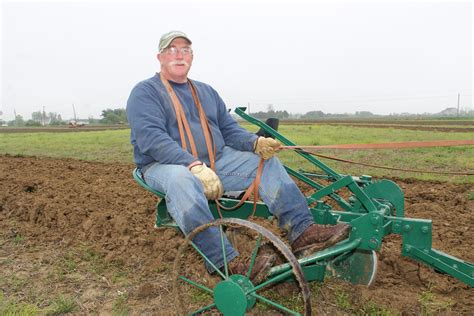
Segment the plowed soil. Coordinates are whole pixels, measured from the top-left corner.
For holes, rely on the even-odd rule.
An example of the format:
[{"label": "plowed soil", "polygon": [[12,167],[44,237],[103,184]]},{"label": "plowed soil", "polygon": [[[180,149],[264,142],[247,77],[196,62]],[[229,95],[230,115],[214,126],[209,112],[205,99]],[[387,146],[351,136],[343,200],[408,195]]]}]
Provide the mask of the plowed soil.
[{"label": "plowed soil", "polygon": [[[74,314],[117,314],[150,315],[175,313],[171,282],[171,271],[177,248],[183,239],[180,233],[170,228],[154,229],[154,209],[157,198],[136,184],[131,175],[133,165],[77,161],[77,160],[0,156],[0,289],[5,299],[32,304],[44,311],[51,307],[58,297],[69,297],[75,302],[73,310]],[[377,279],[372,289],[352,285],[328,278],[321,286],[312,286],[312,303],[315,311],[325,314],[368,314],[375,311],[387,311],[409,315],[427,313],[460,315],[472,315],[474,311],[474,290],[452,277],[437,273],[424,265],[400,256],[401,237],[389,235],[385,240],[379,259],[380,265]],[[470,262],[474,262],[474,203],[473,197],[474,185],[398,180],[406,199],[406,217],[433,219],[433,247]]]}]

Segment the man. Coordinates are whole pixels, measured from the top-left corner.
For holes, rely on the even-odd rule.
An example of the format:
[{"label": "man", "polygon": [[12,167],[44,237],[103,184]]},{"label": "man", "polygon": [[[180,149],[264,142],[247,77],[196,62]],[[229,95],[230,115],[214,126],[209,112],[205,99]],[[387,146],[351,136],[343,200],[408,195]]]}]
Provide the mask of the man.
[{"label": "man", "polygon": [[[269,209],[279,220],[279,226],[288,230],[288,238],[294,253],[298,254],[307,249],[317,250],[330,246],[347,237],[351,226],[342,223],[327,227],[315,224],[304,197],[287,173],[279,160],[274,155],[281,144],[272,138],[259,137],[241,128],[228,112],[224,103],[216,91],[210,85],[187,78],[194,57],[190,39],[184,32],[172,31],[161,36],[157,58],[161,67],[161,72],[137,84],[133,89],[127,103],[127,113],[131,131],[131,142],[134,148],[134,159],[147,184],[155,189],[165,193],[168,211],[184,234],[189,234],[193,229],[214,219],[208,207],[208,199],[218,199],[224,191],[238,191],[247,189],[254,181],[261,156],[265,160],[259,186],[259,195]],[[214,226],[197,235],[193,241],[219,269],[224,265],[218,231]],[[231,272],[243,274],[246,265],[226,239],[225,246]],[[251,278],[270,267],[274,259],[271,254],[257,257]],[[208,270],[212,272],[212,268],[206,263]]]}]

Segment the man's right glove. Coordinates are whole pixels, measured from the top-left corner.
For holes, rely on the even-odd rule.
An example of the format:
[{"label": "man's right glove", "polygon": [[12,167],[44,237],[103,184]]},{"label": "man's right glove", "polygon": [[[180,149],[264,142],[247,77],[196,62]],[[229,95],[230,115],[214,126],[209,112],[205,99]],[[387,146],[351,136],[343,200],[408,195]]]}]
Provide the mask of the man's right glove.
[{"label": "man's right glove", "polygon": [[275,153],[279,151],[281,146],[280,142],[272,138],[261,137],[257,137],[259,138],[255,141],[254,149],[255,147],[255,153],[259,155],[261,157],[266,160],[270,158],[275,155]]},{"label": "man's right glove", "polygon": [[204,163],[195,165],[190,168],[191,173],[199,179],[204,187],[204,191],[205,195],[208,200],[214,200],[219,198],[223,193],[223,186],[219,178],[215,172],[211,169],[207,167]]}]

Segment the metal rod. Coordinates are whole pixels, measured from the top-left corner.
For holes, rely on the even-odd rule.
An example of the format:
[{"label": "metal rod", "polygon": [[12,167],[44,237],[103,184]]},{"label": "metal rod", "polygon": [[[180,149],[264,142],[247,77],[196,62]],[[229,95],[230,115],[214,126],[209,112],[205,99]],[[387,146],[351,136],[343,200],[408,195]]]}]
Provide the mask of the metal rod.
[{"label": "metal rod", "polygon": [[216,267],[212,261],[208,258],[207,257],[194,243],[195,242],[191,242],[191,244],[196,251],[205,259],[218,274],[220,274],[223,279],[226,279],[226,276],[223,274],[221,270]]},{"label": "metal rod", "polygon": [[283,280],[287,278],[294,273],[293,272],[291,269],[290,269],[262,283],[256,286],[245,293],[245,295],[251,294],[264,287],[272,283],[276,283]]},{"label": "metal rod", "polygon": [[205,311],[214,307],[216,307],[214,306],[217,304],[213,303],[200,309],[190,314],[193,315],[197,315]]},{"label": "metal rod", "polygon": [[197,287],[202,290],[207,292],[212,295],[213,295],[213,291],[207,287],[198,283],[183,276],[179,276],[179,278],[188,283],[196,287]]},{"label": "metal rod", "polygon": [[250,278],[251,272],[254,266],[255,261],[261,242],[262,238],[262,234],[259,234],[259,236],[256,242],[256,245],[252,253],[252,255],[250,263],[249,268],[246,275],[249,279]]},{"label": "metal rod", "polygon": [[224,240],[224,236],[223,232],[222,225],[219,225],[220,234],[221,240],[221,244],[223,256],[224,265],[225,275],[226,279],[227,279],[229,275],[228,270],[227,258],[225,250]]},{"label": "metal rod", "polygon": [[301,315],[301,314],[291,310],[268,299],[255,293],[252,293],[251,295],[260,300],[264,302],[288,313],[292,315]]}]

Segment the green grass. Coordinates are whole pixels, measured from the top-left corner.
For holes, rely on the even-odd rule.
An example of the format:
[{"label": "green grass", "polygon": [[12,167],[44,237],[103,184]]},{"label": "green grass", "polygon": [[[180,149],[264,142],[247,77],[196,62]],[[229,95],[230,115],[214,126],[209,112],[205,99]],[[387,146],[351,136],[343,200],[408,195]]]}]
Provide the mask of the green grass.
[{"label": "green grass", "polygon": [[469,200],[474,200],[474,191],[470,191],[472,192],[469,192],[468,197]]},{"label": "green grass", "polygon": [[[278,294],[277,292],[270,290],[259,294],[263,296],[271,301],[288,309],[302,314],[304,310],[304,303],[302,295],[297,290],[293,293],[285,295]],[[269,313],[279,311],[279,309],[257,299],[256,307],[259,311],[265,313]]]},{"label": "green grass", "polygon": [[349,310],[351,307],[351,303],[350,299],[351,299],[350,295],[344,292],[345,291],[338,290],[335,294],[335,303],[340,309],[345,310]]},{"label": "green grass", "polygon": [[19,315],[23,316],[44,315],[61,315],[73,312],[77,310],[78,306],[74,298],[67,296],[60,295],[53,300],[50,306],[44,309],[40,308],[34,304],[30,303],[20,302],[15,299],[7,299],[0,291],[0,315],[11,316],[15,316]]},{"label": "green grass", "polygon": [[[396,168],[448,172],[474,172],[474,146],[457,146],[455,147],[438,147],[403,149],[394,150],[390,149],[345,150],[321,149],[316,152],[325,155],[363,163]],[[299,145],[326,145],[335,144],[401,142],[412,141],[450,140],[474,140],[474,133],[458,132],[417,131],[391,128],[367,128],[321,125],[280,125],[279,132],[293,142]],[[368,174],[379,177],[386,177],[415,178],[423,180],[435,180],[474,183],[474,176],[447,175],[389,170],[354,164],[346,163],[315,157],[338,173],[356,175]],[[299,169],[319,172],[320,170],[306,160],[291,152],[280,152],[279,157],[288,165]],[[256,127],[245,125],[250,131],[256,131]]]},{"label": "green grass", "polygon": [[130,309],[128,305],[127,304],[127,300],[128,298],[126,294],[119,294],[117,298],[114,300],[112,308],[113,314],[113,315],[118,316],[122,316],[129,315],[130,311]]},{"label": "green grass", "polygon": [[396,313],[389,310],[376,304],[376,303],[372,301],[369,301],[364,305],[357,311],[356,315],[362,315],[379,316],[383,316],[400,315],[400,313]]},{"label": "green grass", "polygon": [[419,300],[421,308],[421,315],[436,315],[449,312],[454,303],[451,299],[445,300],[440,300],[432,291],[431,286],[427,290],[421,293]]},{"label": "green grass", "polygon": [[91,132],[37,133],[0,133],[0,154],[7,154],[25,156],[45,156],[57,158],[70,158],[95,161],[122,162],[132,162],[132,147],[130,144],[130,131],[128,130],[114,130]]},{"label": "green grass", "polygon": [[62,269],[64,272],[65,273],[70,273],[76,271],[77,267],[77,264],[73,254],[71,253],[67,253],[59,260],[59,264]]},{"label": "green grass", "polygon": [[12,242],[16,245],[18,245],[24,242],[24,237],[20,234],[15,234],[15,235],[12,240]]},{"label": "green grass", "polygon": [[100,275],[106,271],[108,267],[104,260],[103,256],[94,250],[92,249],[86,249],[82,255],[82,260],[83,260],[88,263],[87,264],[87,270],[92,273],[95,274]]},{"label": "green grass", "polygon": [[[395,142],[402,141],[419,141],[442,140],[465,140],[474,139],[474,133],[458,132],[419,131],[402,129],[388,128],[371,128],[344,126],[335,126],[318,124],[310,125],[288,125],[280,124],[278,132],[294,142],[301,145],[323,145],[340,144],[363,143]],[[241,124],[250,131],[256,131],[258,128],[248,124]]]},{"label": "green grass", "polygon": [[9,316],[13,316],[18,315],[27,316],[40,315],[41,310],[35,304],[25,303],[19,302],[13,299],[7,299],[1,291],[0,293],[0,315]]},{"label": "green grass", "polygon": [[46,315],[60,315],[69,313],[73,312],[77,310],[78,306],[74,298],[67,296],[60,295],[60,296],[54,299],[51,305],[48,309],[46,313]]},{"label": "green grass", "polygon": [[[129,139],[130,129],[89,132],[39,133],[0,133],[0,154],[5,154],[25,156],[45,156],[57,158],[70,158],[93,161],[133,163],[132,148]],[[317,150],[322,154],[359,162],[398,168],[434,171],[461,172],[474,172],[474,146],[459,146],[457,147],[441,147],[402,149],[395,150],[387,149],[349,150]],[[415,141],[446,140],[465,140],[474,139],[474,133],[458,132],[419,131],[389,128],[370,128],[343,126],[333,126],[320,124],[306,125],[289,125],[281,124],[279,132],[293,142],[300,145],[318,145]],[[338,173],[356,175],[368,174],[379,177],[394,177],[474,183],[474,176],[440,175],[436,174],[394,171],[333,161],[322,158],[320,160]],[[292,152],[281,152],[279,156],[283,162],[291,167],[305,170],[318,171],[316,167]],[[255,126],[248,124],[242,125],[254,133],[257,129]]]}]

